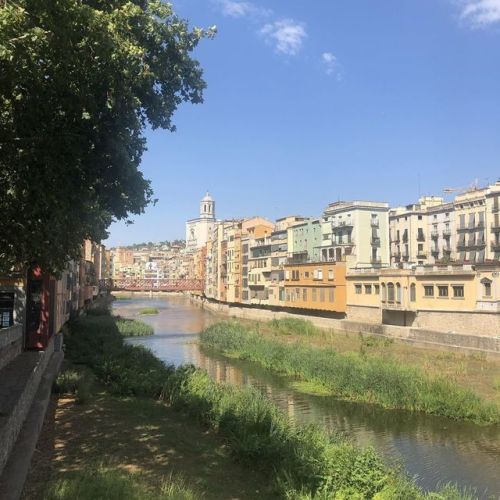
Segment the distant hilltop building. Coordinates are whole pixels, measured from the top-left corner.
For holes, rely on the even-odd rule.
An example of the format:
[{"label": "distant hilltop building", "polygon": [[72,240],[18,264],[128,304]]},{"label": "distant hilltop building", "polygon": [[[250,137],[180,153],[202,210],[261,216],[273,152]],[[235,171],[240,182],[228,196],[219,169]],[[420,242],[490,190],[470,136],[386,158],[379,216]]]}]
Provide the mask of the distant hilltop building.
[{"label": "distant hilltop building", "polygon": [[216,222],[215,217],[215,202],[208,192],[207,193],[200,203],[200,214],[198,218],[193,219],[186,221],[186,251],[194,251],[204,246],[207,242]]}]

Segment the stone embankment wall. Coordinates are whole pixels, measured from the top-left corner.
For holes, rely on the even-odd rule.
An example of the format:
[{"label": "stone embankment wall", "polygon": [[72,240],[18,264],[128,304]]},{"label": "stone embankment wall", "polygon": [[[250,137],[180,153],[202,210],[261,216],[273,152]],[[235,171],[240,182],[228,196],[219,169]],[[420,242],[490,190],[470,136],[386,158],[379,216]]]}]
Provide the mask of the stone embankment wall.
[{"label": "stone embankment wall", "polygon": [[22,325],[18,324],[8,328],[0,329],[0,370],[21,353],[22,347],[22,334],[23,336]]},{"label": "stone embankment wall", "polygon": [[[238,318],[259,321],[268,321],[273,319],[290,318],[298,318],[310,321],[319,328],[334,330],[338,332],[375,334],[423,345],[471,351],[484,351],[491,354],[500,354],[500,330],[491,330],[491,334],[487,336],[475,334],[472,327],[470,334],[442,331],[419,327],[409,327],[389,325],[378,323],[329,318],[265,309],[232,305],[204,300],[197,297],[190,297],[193,302],[210,311]],[[450,330],[450,320],[444,326]]]}]

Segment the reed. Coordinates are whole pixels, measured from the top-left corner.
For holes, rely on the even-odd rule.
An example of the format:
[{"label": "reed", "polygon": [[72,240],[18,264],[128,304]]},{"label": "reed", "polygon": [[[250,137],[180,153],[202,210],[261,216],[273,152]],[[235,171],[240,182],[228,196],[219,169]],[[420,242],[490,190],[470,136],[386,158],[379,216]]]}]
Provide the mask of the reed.
[{"label": "reed", "polygon": [[232,356],[253,361],[273,371],[318,385],[329,390],[331,394],[339,398],[375,404],[390,409],[404,409],[412,411],[420,411],[450,418],[470,420],[482,424],[500,423],[500,410],[496,405],[486,402],[471,391],[458,387],[449,380],[426,376],[420,369],[402,365],[391,359],[365,356],[361,353],[339,353],[329,348],[314,348],[304,343],[289,344],[277,338],[266,338],[249,326],[233,321],[214,324],[205,330],[201,336],[202,343]]}]

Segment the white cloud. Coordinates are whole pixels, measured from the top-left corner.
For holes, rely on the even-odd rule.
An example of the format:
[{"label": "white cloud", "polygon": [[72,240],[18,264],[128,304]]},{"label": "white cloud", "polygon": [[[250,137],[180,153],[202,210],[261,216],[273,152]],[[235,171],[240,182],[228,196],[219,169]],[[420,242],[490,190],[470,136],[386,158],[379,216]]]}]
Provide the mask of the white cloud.
[{"label": "white cloud", "polygon": [[484,27],[496,23],[500,23],[500,0],[462,0],[462,5],[461,18],[465,20],[475,27]]},{"label": "white cloud", "polygon": [[257,6],[251,2],[235,0],[212,0],[219,5],[221,9],[223,14],[229,17],[238,18],[253,16],[254,17],[261,16],[265,17],[271,15],[272,11]]},{"label": "white cloud", "polygon": [[327,75],[336,75],[338,80],[340,77],[340,68],[336,56],[330,52],[324,52],[321,57],[323,65],[325,69]]},{"label": "white cloud", "polygon": [[266,24],[260,29],[260,34],[263,35],[267,42],[273,44],[277,53],[287,55],[296,55],[301,48],[307,35],[304,25],[291,19],[284,19]]}]

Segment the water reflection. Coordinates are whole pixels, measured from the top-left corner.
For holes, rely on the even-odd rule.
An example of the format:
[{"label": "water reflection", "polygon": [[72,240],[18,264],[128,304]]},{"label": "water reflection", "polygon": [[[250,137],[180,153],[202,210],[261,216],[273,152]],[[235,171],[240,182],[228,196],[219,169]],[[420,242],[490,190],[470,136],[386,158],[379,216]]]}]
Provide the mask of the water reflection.
[{"label": "water reflection", "polygon": [[469,423],[401,411],[384,411],[374,406],[338,401],[333,398],[302,394],[292,389],[287,379],[271,374],[251,363],[225,358],[216,352],[202,348],[197,344],[198,332],[218,318],[192,305],[181,296],[165,299],[138,299],[114,302],[116,313],[129,317],[137,317],[141,308],[150,304],[161,311],[157,316],[140,317],[155,328],[155,336],[131,339],[130,343],[139,343],[148,347],[165,362],[174,364],[191,363],[204,369],[217,381],[242,386],[249,385],[255,387],[275,402],[295,423],[316,423],[330,430],[342,433],[361,446],[372,445],[391,460],[402,462],[409,474],[416,477],[422,487],[435,489],[438,484],[452,481],[464,486],[473,487],[480,496],[500,498],[500,427],[482,427]]}]

